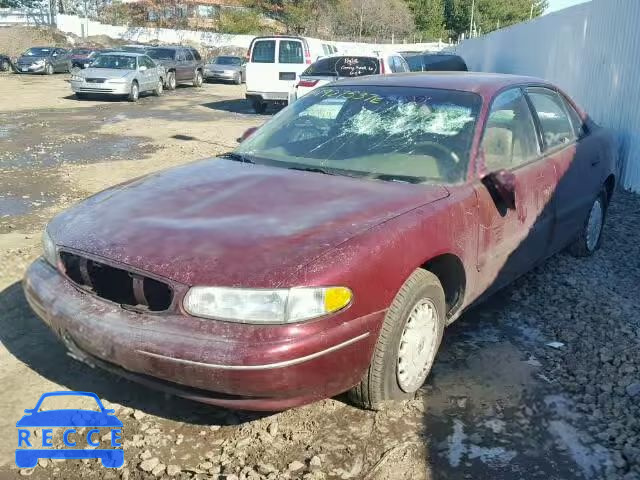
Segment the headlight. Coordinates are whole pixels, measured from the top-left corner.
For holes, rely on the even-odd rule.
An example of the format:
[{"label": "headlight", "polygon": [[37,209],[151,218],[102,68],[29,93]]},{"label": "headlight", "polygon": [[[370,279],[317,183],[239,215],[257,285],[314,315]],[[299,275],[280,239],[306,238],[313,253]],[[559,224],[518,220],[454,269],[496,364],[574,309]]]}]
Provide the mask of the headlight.
[{"label": "headlight", "polygon": [[71,76],[71,81],[83,81],[83,77],[79,75],[73,74]]},{"label": "headlight", "polygon": [[245,323],[268,324],[285,324],[298,322],[315,318],[340,310],[349,305],[352,299],[352,291],[345,287],[331,287],[276,289],[270,290],[215,287],[192,287],[184,298],[183,305],[188,313],[195,316]]},{"label": "headlight", "polygon": [[49,234],[46,228],[45,229],[42,236],[43,255],[46,261],[50,263],[52,266],[56,267],[58,258],[56,246]]}]

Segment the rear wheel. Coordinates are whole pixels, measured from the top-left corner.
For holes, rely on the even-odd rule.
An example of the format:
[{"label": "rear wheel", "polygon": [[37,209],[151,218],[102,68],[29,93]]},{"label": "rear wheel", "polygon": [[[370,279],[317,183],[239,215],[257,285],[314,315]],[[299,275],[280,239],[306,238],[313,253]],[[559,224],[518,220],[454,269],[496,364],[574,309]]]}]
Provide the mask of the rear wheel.
[{"label": "rear wheel", "polygon": [[195,75],[193,81],[193,86],[196,87],[202,87],[203,83],[203,76],[201,71],[199,70],[198,69],[195,73]]},{"label": "rear wheel", "polygon": [[374,352],[371,363],[360,383],[349,392],[350,399],[360,407],[377,410],[387,401],[411,398],[425,381],[431,369],[443,335],[445,322],[445,301],[444,292],[438,278],[431,272],[421,269],[416,269],[400,289],[387,312]]},{"label": "rear wheel", "polygon": [[602,233],[606,216],[607,206],[607,192],[603,189],[593,203],[583,226],[580,232],[574,241],[569,247],[569,252],[576,257],[584,257],[593,255],[600,247],[602,238]]},{"label": "rear wheel", "polygon": [[139,87],[137,82],[133,80],[128,98],[129,102],[137,102],[139,98]]},{"label": "rear wheel", "polygon": [[167,73],[166,86],[168,90],[175,90],[176,88],[176,81],[175,72],[171,71]]},{"label": "rear wheel", "polygon": [[267,106],[266,102],[254,100],[252,104],[254,111],[259,114],[263,114],[266,110]]}]

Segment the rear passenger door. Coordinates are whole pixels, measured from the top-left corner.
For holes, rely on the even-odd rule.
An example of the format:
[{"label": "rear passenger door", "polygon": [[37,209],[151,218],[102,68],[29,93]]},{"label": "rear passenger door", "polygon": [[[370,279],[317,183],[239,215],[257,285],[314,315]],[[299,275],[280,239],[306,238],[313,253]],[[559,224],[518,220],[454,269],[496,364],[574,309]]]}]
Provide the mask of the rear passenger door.
[{"label": "rear passenger door", "polygon": [[185,49],[177,49],[176,52],[176,80],[181,81],[188,80],[190,77],[188,73],[187,59],[185,53]]},{"label": "rear passenger door", "polygon": [[191,80],[195,77],[196,65],[196,60],[191,50],[189,49],[184,49],[185,60],[184,64],[185,72],[185,80]]},{"label": "rear passenger door", "polygon": [[558,92],[549,88],[539,87],[527,88],[527,95],[534,109],[542,133],[544,154],[555,166],[557,178],[557,186],[554,193],[556,208],[556,224],[552,247],[554,251],[559,250],[571,241],[582,226],[593,202],[601,187],[601,178],[599,170],[599,146],[597,140],[590,136],[577,113]]}]

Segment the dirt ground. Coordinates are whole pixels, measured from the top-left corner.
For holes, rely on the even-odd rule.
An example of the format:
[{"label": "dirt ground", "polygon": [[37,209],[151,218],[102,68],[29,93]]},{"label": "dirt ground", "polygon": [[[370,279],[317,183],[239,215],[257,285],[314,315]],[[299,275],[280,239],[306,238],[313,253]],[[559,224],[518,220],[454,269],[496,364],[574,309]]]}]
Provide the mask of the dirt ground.
[{"label": "dirt ground", "polygon": [[[358,410],[341,397],[277,414],[260,414],[219,409],[162,394],[76,362],[29,308],[19,284],[26,266],[41,253],[40,234],[50,216],[93,193],[130,178],[232,149],[238,136],[248,127],[262,124],[270,115],[254,115],[243,98],[243,86],[206,84],[203,89],[183,87],[160,98],[148,97],[135,104],[118,101],[79,101],[71,97],[66,74],[51,77],[2,75],[0,79],[0,380],[0,478],[129,479],[157,478],[296,479],[536,479],[639,479],[638,431],[636,400],[615,397],[620,388],[624,397],[640,372],[638,359],[638,267],[622,260],[640,256],[640,199],[621,193],[612,208],[603,248],[593,259],[577,260],[561,253],[485,304],[472,309],[447,331],[433,373],[414,400],[376,413]],[[118,470],[104,469],[97,460],[42,461],[35,469],[18,470],[13,461],[16,444],[15,423],[43,392],[66,389],[96,392],[123,422],[125,466]],[[589,385],[601,385],[600,373],[612,378],[613,388],[587,402]],[[605,346],[620,362],[594,364]],[[595,302],[595,291],[605,295],[605,304]],[[613,424],[612,418],[623,424],[607,435]],[[625,342],[625,355],[615,349]],[[584,382],[575,372],[586,370]],[[576,359],[584,359],[584,366],[575,366]]]}]

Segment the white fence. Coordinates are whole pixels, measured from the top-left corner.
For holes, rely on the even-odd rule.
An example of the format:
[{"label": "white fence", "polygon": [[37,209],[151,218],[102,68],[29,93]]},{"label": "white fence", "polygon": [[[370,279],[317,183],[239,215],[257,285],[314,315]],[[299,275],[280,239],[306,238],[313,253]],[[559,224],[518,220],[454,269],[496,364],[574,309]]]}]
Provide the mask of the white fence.
[{"label": "white fence", "polygon": [[471,70],[532,75],[550,80],[568,92],[599,124],[616,130],[621,136],[622,184],[624,188],[640,193],[640,40],[640,0],[593,0],[589,3],[583,4],[477,38],[468,40],[459,45],[457,51],[465,58]]},{"label": "white fence", "polygon": [[48,8],[43,7],[39,9],[10,9],[0,8],[0,25],[8,26],[13,25],[21,25],[42,26],[51,24],[50,12]]},{"label": "white fence", "polygon": [[[179,43],[190,41],[211,47],[224,46],[235,46],[247,48],[254,37],[253,35],[240,35],[228,34],[205,31],[179,30],[160,28],[117,26],[105,24],[74,15],[57,14],[55,23],[58,29],[66,33],[70,33],[80,37],[99,35],[104,35],[114,38],[122,39],[132,42],[144,42]],[[397,50],[438,51],[450,45],[441,42],[408,44],[378,44],[343,42],[332,42],[344,53],[360,53],[364,51],[390,51]],[[29,25],[46,25],[51,24],[48,11],[44,10],[18,10],[0,9],[0,25],[24,24]]]}]

